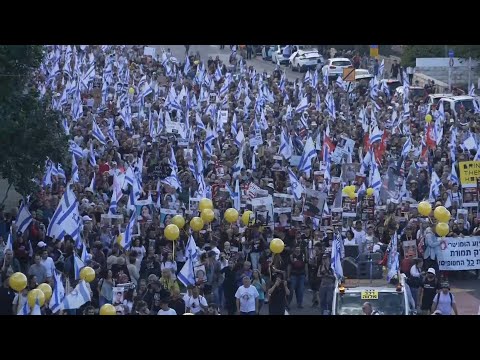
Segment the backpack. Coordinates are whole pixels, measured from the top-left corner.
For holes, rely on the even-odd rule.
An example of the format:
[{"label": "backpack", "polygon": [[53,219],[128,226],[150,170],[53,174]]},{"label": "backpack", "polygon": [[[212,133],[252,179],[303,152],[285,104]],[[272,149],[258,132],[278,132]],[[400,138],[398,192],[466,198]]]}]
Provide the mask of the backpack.
[{"label": "backpack", "polygon": [[[441,293],[437,293],[437,301],[435,303],[435,307],[434,311],[436,311],[438,307],[439,302],[439,298]],[[453,297],[451,292],[449,292],[450,300],[450,305],[452,308],[453,304]]]}]

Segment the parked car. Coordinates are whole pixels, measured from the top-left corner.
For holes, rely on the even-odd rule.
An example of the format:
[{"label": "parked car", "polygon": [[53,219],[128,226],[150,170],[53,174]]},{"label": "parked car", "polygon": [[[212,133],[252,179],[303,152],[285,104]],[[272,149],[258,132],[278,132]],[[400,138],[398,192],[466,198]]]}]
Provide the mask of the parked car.
[{"label": "parked car", "polygon": [[322,75],[325,75],[328,71],[328,74],[329,78],[333,78],[336,79],[339,75],[343,75],[343,69],[346,68],[353,68],[353,66],[349,58],[329,58],[326,62],[325,64],[322,68]]},{"label": "parked car", "polygon": [[299,50],[292,54],[290,58],[290,66],[293,71],[297,71],[304,72],[308,70],[315,70],[323,65],[323,56],[315,49],[313,50]]},{"label": "parked car", "polygon": [[381,82],[382,83],[386,84],[391,95],[394,95],[397,88],[401,86],[402,84],[400,80],[394,79],[382,79]]},{"label": "parked car", "polygon": [[[286,57],[282,54],[284,50],[287,45],[274,45],[274,50],[272,51],[271,62],[280,65],[289,65],[290,63],[290,57]],[[291,46],[291,50],[290,54],[293,54],[299,50],[315,50],[309,45],[289,45]]]},{"label": "parked car", "polygon": [[428,97],[427,101],[427,105],[431,106],[432,105],[437,105],[439,102],[441,98],[448,97],[453,97],[454,95],[450,93],[448,94],[429,94]]}]

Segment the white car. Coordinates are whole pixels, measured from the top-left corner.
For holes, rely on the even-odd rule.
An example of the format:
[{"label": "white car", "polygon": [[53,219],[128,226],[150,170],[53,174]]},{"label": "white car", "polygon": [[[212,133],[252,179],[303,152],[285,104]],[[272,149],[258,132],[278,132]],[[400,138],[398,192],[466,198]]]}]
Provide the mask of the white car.
[{"label": "white car", "polygon": [[[284,49],[288,45],[273,45],[274,49],[271,54],[271,59],[272,63],[280,65],[289,65],[290,63],[290,56],[286,58],[283,54]],[[292,54],[298,51],[299,50],[308,50],[306,49],[313,50],[311,46],[305,45],[289,45],[291,48],[290,54]]]},{"label": "white car", "polygon": [[323,57],[319,54],[317,50],[313,49],[314,50],[299,50],[292,54],[290,58],[290,64],[292,71],[298,71],[303,72],[309,70],[315,70],[323,64]]},{"label": "white car", "polygon": [[352,68],[353,66],[351,62],[348,58],[331,58],[326,61],[326,63],[322,68],[322,75],[324,75],[328,73],[329,78],[333,78],[336,79],[339,75],[343,75],[343,69],[346,68]]}]

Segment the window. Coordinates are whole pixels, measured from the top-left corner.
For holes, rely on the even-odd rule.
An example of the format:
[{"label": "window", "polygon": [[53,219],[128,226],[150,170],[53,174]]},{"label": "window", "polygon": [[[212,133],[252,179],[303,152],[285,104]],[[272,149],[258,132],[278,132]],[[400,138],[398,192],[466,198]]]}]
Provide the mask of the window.
[{"label": "window", "polygon": [[[405,315],[405,298],[404,293],[388,292],[378,292],[378,300],[368,300],[372,305],[375,310],[379,311],[381,315]],[[363,315],[362,306],[367,301],[360,298],[362,293],[358,292],[349,293],[347,292],[342,295],[337,293],[336,310],[337,315]]]},{"label": "window", "polygon": [[351,62],[349,61],[332,61],[332,65],[335,66],[340,66],[344,67],[351,66]]}]

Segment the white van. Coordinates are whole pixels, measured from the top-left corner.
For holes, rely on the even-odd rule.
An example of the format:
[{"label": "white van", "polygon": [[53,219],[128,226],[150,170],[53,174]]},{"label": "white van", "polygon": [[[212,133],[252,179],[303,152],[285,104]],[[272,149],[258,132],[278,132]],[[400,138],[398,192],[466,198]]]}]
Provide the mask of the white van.
[{"label": "white van", "polygon": [[479,103],[477,99],[471,96],[452,96],[450,97],[443,97],[438,101],[438,105],[443,104],[443,108],[445,112],[448,112],[452,117],[456,118],[458,114],[462,111],[474,113],[476,108],[478,109],[480,108]]}]

